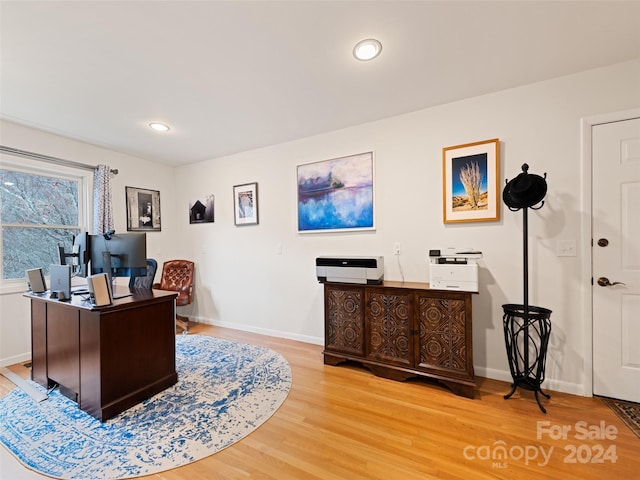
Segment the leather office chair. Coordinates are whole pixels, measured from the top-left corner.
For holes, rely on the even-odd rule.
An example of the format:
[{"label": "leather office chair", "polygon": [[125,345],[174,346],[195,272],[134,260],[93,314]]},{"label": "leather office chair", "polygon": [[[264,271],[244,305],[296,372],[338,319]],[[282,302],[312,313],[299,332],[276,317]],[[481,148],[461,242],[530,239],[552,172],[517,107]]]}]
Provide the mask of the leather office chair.
[{"label": "leather office chair", "polygon": [[[185,260],[172,260],[164,262],[160,282],[153,285],[154,289],[173,291],[178,292],[178,296],[176,299],[176,306],[185,306],[192,303],[193,299],[193,285],[195,264],[191,261]],[[176,313],[176,323],[184,330],[182,334],[187,334],[189,326],[189,317],[181,316]]]},{"label": "leather office chair", "polygon": [[155,259],[147,258],[147,266],[146,275],[137,277],[133,276],[130,277],[129,288],[151,289],[154,283],[155,276],[157,269],[157,262]]}]

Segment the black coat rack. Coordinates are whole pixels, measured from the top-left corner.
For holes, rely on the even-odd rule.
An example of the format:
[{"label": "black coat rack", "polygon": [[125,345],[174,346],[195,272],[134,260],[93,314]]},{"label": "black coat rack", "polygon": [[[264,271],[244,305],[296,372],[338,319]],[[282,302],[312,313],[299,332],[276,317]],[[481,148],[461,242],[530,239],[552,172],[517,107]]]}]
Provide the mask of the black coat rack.
[{"label": "black coat rack", "polygon": [[530,305],[528,295],[528,209],[539,210],[544,204],[543,198],[546,193],[546,172],[543,177],[528,174],[528,164],[522,164],[523,173],[507,184],[503,193],[503,200],[511,211],[523,210],[523,266],[524,286],[523,304],[503,304],[503,322],[505,341],[511,374],[513,381],[511,391],[503,397],[508,400],[519,387],[534,392],[537,403],[542,412],[547,413],[540,400],[539,393],[549,400],[550,396],[541,390],[541,385],[545,378],[546,355],[551,328],[550,316],[552,312],[548,309]]}]

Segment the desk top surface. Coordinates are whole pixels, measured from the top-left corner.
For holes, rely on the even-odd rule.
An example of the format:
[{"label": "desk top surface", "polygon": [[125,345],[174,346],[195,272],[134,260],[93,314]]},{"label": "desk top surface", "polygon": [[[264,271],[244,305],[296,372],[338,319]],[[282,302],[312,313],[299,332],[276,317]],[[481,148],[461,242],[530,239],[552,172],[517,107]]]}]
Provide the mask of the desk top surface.
[{"label": "desk top surface", "polygon": [[61,301],[55,298],[50,298],[51,292],[49,291],[39,294],[26,291],[23,295],[29,299],[45,301],[82,309],[102,311],[112,309],[119,307],[125,307],[147,303],[154,303],[160,301],[165,301],[178,296],[177,292],[161,290],[140,289],[130,288],[123,286],[116,286],[114,292],[114,296],[128,295],[120,298],[114,298],[113,302],[110,306],[96,307],[91,302],[88,293],[76,293],[72,288],[72,295],[70,300],[65,301]]},{"label": "desk top surface", "polygon": [[447,294],[477,294],[478,292],[460,290],[432,289],[429,283],[421,282],[413,282],[393,281],[385,280],[380,284],[363,284],[353,283],[331,282],[324,282],[325,285],[338,285],[356,287],[364,287],[372,289],[379,288],[394,288],[401,289],[422,290]]}]

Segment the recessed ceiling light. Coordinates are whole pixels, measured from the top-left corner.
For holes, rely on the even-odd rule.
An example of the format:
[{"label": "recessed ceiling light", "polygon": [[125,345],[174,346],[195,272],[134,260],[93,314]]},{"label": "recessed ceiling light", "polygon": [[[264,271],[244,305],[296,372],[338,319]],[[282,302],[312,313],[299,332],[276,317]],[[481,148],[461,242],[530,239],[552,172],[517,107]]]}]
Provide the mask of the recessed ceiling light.
[{"label": "recessed ceiling light", "polygon": [[371,60],[375,58],[380,54],[382,47],[381,43],[375,39],[366,39],[361,41],[356,44],[353,50],[353,54],[355,58],[362,61],[366,61]]},{"label": "recessed ceiling light", "polygon": [[170,130],[170,127],[165,124],[154,122],[149,124],[149,127],[153,129],[154,130],[161,132],[166,132]]}]

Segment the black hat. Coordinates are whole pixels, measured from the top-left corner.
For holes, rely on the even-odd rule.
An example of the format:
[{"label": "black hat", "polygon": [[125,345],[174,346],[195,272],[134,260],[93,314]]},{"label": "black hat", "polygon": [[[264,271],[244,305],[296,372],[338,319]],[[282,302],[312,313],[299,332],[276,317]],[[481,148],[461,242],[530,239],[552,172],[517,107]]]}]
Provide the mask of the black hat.
[{"label": "black hat", "polygon": [[529,167],[525,162],[522,167],[523,172],[507,183],[503,191],[503,202],[511,209],[516,210],[521,208],[530,207],[542,201],[545,196],[547,191],[546,174],[544,179],[541,175],[529,174],[527,173]]}]

